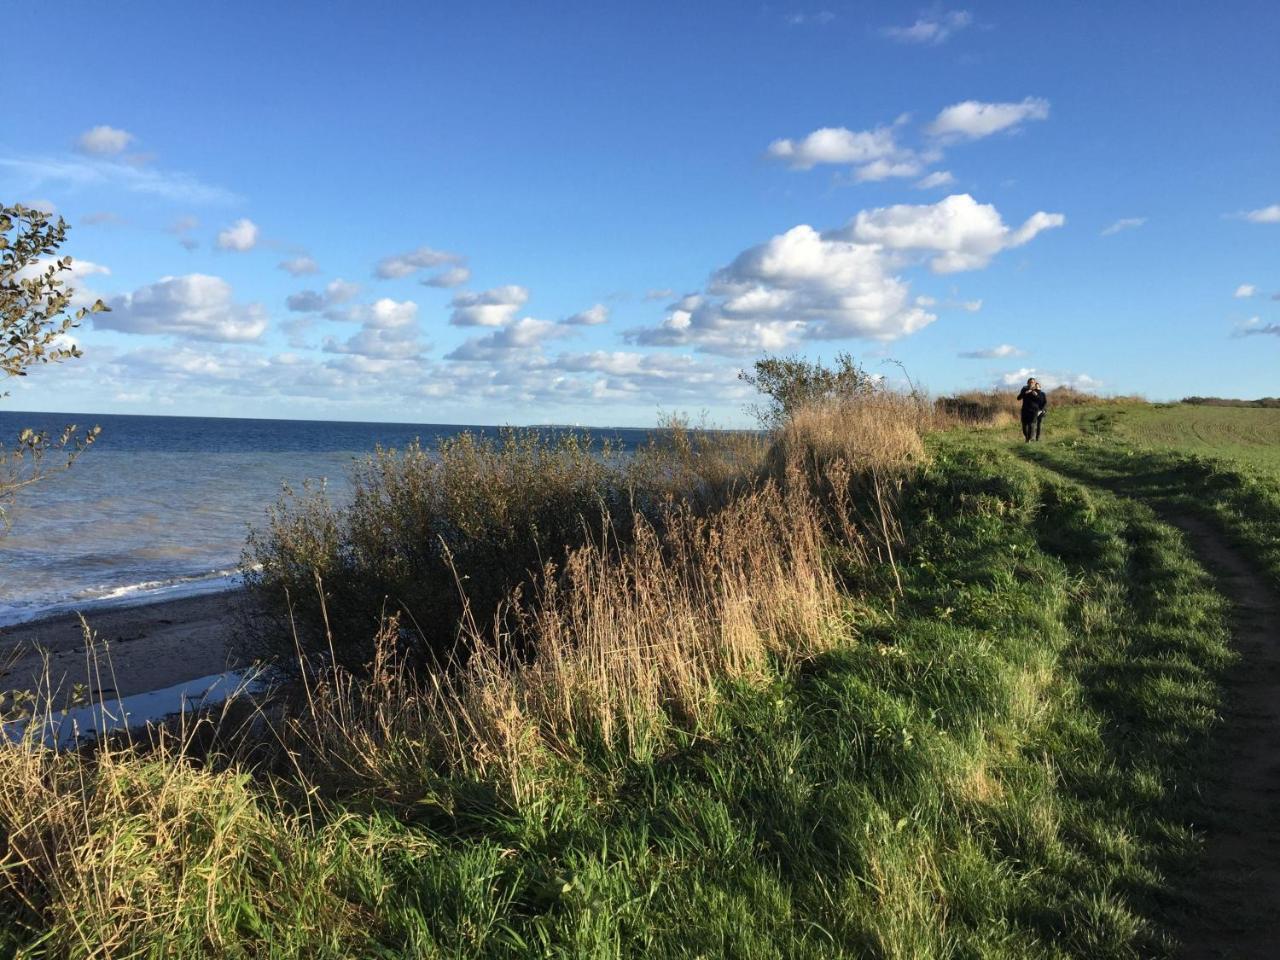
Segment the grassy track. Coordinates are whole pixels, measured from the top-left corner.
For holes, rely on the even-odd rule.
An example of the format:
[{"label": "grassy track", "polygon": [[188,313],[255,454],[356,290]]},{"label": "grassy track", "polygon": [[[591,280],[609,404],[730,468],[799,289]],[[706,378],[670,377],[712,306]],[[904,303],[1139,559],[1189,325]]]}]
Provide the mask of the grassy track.
[{"label": "grassy track", "polygon": [[1213,523],[1280,587],[1280,409],[1109,404],[1061,409],[1048,422],[1043,443],[1023,446],[1010,436],[996,442],[1060,472],[1146,502],[1163,511],[1197,515]]}]

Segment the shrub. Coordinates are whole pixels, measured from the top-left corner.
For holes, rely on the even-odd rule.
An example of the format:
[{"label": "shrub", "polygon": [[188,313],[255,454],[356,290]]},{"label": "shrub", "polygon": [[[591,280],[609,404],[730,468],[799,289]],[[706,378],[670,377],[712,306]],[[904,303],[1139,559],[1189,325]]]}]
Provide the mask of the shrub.
[{"label": "shrub", "polygon": [[497,440],[465,432],[428,451],[415,443],[403,451],[380,449],[354,466],[351,502],[339,506],[324,489],[286,495],[271,513],[266,528],[251,533],[245,557],[249,585],[268,615],[250,629],[247,640],[254,650],[294,659],[296,646],[332,655],[345,667],[356,670],[373,659],[373,638],[386,616],[397,615],[413,661],[436,663],[467,654],[457,643],[463,614],[481,623],[499,615],[503,599],[537,572],[562,566],[570,551],[585,544],[627,543],[638,518],[657,525],[675,498],[705,510],[726,500],[737,478],[761,460],[763,445],[758,437],[691,427],[673,420],[631,456],[611,444],[595,445],[577,433],[505,430]]}]

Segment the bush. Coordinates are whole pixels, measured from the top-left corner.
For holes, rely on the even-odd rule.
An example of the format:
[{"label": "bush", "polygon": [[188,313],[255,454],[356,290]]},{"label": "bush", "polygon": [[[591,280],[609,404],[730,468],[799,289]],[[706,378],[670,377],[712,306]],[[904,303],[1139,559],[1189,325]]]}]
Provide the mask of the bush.
[{"label": "bush", "polygon": [[761,460],[762,441],[756,436],[692,428],[674,420],[631,456],[612,445],[597,446],[577,433],[506,430],[496,439],[466,433],[443,441],[432,451],[415,444],[403,451],[380,449],[354,467],[352,502],[339,507],[323,489],[287,495],[272,511],[266,528],[251,533],[245,558],[249,584],[268,614],[246,637],[254,652],[295,657],[295,639],[305,650],[330,654],[348,669],[360,669],[374,657],[373,639],[386,616],[398,615],[411,659],[431,664],[467,655],[457,642],[463,616],[482,623],[503,615],[509,594],[517,595],[533,573],[560,568],[571,550],[589,543],[600,548],[629,542],[637,520],[660,525],[669,505],[679,498],[702,512],[725,500],[735,481]]}]

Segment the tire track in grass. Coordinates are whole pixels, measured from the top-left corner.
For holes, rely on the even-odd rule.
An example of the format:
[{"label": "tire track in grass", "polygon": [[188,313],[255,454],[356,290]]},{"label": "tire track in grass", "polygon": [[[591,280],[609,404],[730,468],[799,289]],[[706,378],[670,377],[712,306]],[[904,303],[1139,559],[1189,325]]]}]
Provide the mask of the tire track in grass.
[{"label": "tire track in grass", "polygon": [[[1168,505],[1152,501],[1150,505],[1163,521],[1181,530],[1198,562],[1209,572],[1232,607],[1232,645],[1238,659],[1222,678],[1222,720],[1213,739],[1214,761],[1202,786],[1205,821],[1195,825],[1204,837],[1204,851],[1195,873],[1180,880],[1187,909],[1174,929],[1181,945],[1176,956],[1189,960],[1271,960],[1280,956],[1280,598],[1263,572],[1223,535],[1216,525],[1194,515],[1171,511]],[[1021,453],[1020,458],[1052,474],[1059,474],[1087,487],[1094,486],[1087,476]],[[1103,484],[1113,495],[1125,495],[1117,486]]]},{"label": "tire track in grass", "polygon": [[1208,522],[1188,515],[1166,515],[1164,519],[1183,530],[1202,564],[1213,574],[1234,608],[1232,629],[1238,660],[1224,679],[1223,720],[1215,739],[1217,757],[1213,773],[1209,821],[1205,825],[1205,852],[1198,875],[1188,880],[1193,909],[1178,932],[1184,958],[1269,958],[1280,956],[1280,601],[1266,579]]}]

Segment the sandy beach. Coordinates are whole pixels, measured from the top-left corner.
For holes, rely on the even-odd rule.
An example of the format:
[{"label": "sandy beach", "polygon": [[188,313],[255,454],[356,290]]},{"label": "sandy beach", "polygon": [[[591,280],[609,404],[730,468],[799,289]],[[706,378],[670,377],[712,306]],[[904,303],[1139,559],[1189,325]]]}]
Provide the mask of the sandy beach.
[{"label": "sandy beach", "polygon": [[106,658],[100,658],[96,668],[89,663],[80,617],[71,613],[0,629],[0,690],[35,689],[42,684],[47,653],[49,675],[54,689],[69,690],[74,683],[85,683],[91,693],[124,696],[171,686],[190,679],[213,674],[241,665],[229,648],[243,596],[238,590],[153,603],[94,610],[84,616],[101,649],[105,644]]}]

